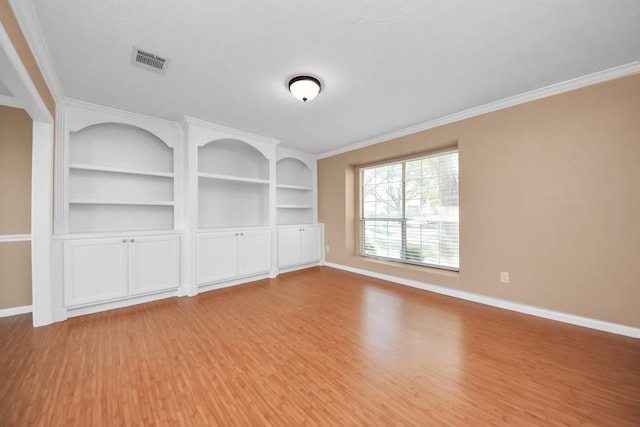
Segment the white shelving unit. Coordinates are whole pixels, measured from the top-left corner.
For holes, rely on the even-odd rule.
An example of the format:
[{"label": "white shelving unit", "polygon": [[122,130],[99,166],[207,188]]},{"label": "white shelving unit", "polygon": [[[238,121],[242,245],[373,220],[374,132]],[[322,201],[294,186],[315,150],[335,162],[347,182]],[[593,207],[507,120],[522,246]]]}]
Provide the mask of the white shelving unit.
[{"label": "white shelving unit", "polygon": [[56,234],[74,234],[174,230],[177,223],[182,222],[181,212],[176,212],[175,206],[180,202],[176,174],[182,154],[175,148],[181,144],[181,128],[171,123],[95,106],[63,105],[59,106],[57,127],[59,145],[57,155],[57,175],[55,229]]},{"label": "white shelving unit", "polygon": [[197,151],[198,165],[198,229],[206,229],[229,227],[270,226],[270,159],[253,145],[238,139],[225,138],[208,142],[198,147]]},{"label": "white shelving unit", "polygon": [[278,160],[276,166],[277,181],[276,188],[277,225],[313,224],[317,222],[316,197],[316,160],[308,155],[281,148],[278,152]]},{"label": "white shelving unit", "polygon": [[277,140],[189,118],[182,125],[83,103],[64,101],[57,106],[56,174],[53,252],[55,277],[54,306],[67,317],[175,296],[188,295],[275,276],[282,272],[323,264],[323,226],[317,223],[316,160],[314,156],[278,147]]},{"label": "white shelving unit", "polygon": [[181,247],[183,238],[177,230],[184,228],[183,165],[183,132],[178,124],[93,105],[74,102],[62,102],[57,107],[56,177],[54,223],[54,250],[58,264],[54,267],[59,273],[55,304],[71,316],[177,295],[181,280]]},{"label": "white shelving unit", "polygon": [[277,271],[274,261],[275,239],[274,235],[275,215],[275,170],[276,148],[279,141],[190,118],[185,118],[185,129],[188,141],[189,198],[188,221],[189,273],[190,295],[203,291],[266,277],[274,277]]}]

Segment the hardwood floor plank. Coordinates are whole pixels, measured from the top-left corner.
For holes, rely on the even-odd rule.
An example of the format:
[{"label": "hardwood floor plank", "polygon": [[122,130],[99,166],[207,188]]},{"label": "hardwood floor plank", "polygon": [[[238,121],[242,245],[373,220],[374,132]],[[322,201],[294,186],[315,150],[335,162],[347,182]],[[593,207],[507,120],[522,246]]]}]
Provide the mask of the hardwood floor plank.
[{"label": "hardwood floor plank", "polygon": [[640,341],[454,299],[324,267],[285,274],[273,279],[202,294],[196,297],[171,299],[77,318],[33,330],[29,314],[0,319],[0,424],[9,426],[192,425],[302,426],[399,425],[636,426],[640,424]]}]

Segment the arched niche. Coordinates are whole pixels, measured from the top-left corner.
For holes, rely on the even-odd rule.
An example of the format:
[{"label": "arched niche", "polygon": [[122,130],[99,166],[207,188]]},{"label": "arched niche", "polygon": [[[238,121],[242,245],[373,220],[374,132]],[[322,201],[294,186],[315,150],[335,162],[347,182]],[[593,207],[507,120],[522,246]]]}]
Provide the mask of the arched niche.
[{"label": "arched niche", "polygon": [[259,150],[250,144],[236,139],[219,139],[210,142],[198,147],[198,172],[203,173],[264,180],[269,180],[269,159]]},{"label": "arched niche", "polygon": [[306,163],[298,159],[290,157],[286,157],[277,161],[276,165],[277,181],[277,185],[285,185],[305,187],[311,189],[313,182],[313,176],[312,171]]},{"label": "arched niche", "polygon": [[149,131],[133,125],[114,122],[109,122],[90,125],[69,134],[69,164],[83,164],[151,172],[161,172],[172,173],[174,168],[173,149],[164,141]]}]

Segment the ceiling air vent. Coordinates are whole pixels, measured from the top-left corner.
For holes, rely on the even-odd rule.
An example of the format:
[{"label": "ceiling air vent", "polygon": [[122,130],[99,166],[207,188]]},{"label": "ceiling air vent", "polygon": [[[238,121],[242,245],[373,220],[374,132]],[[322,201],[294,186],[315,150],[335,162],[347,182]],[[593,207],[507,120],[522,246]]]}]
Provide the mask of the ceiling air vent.
[{"label": "ceiling air vent", "polygon": [[143,51],[139,49],[134,48],[133,53],[133,64],[139,66],[148,70],[159,72],[164,72],[167,64],[167,59],[161,57],[154,54]]}]

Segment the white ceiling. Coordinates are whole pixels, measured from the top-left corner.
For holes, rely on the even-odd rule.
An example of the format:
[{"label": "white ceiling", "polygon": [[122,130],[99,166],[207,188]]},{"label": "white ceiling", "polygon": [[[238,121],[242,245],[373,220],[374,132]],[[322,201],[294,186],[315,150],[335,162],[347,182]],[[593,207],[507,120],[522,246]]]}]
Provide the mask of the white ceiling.
[{"label": "white ceiling", "polygon": [[[176,121],[185,115],[282,140],[282,145],[312,153],[322,153],[477,106],[567,80],[638,61],[640,54],[640,0],[348,0],[32,0],[47,51],[63,96]],[[310,73],[323,81],[323,90],[316,99],[304,104],[287,93],[287,79],[299,73]],[[161,75],[132,66],[131,59],[133,46],[169,58],[166,74]]]}]

